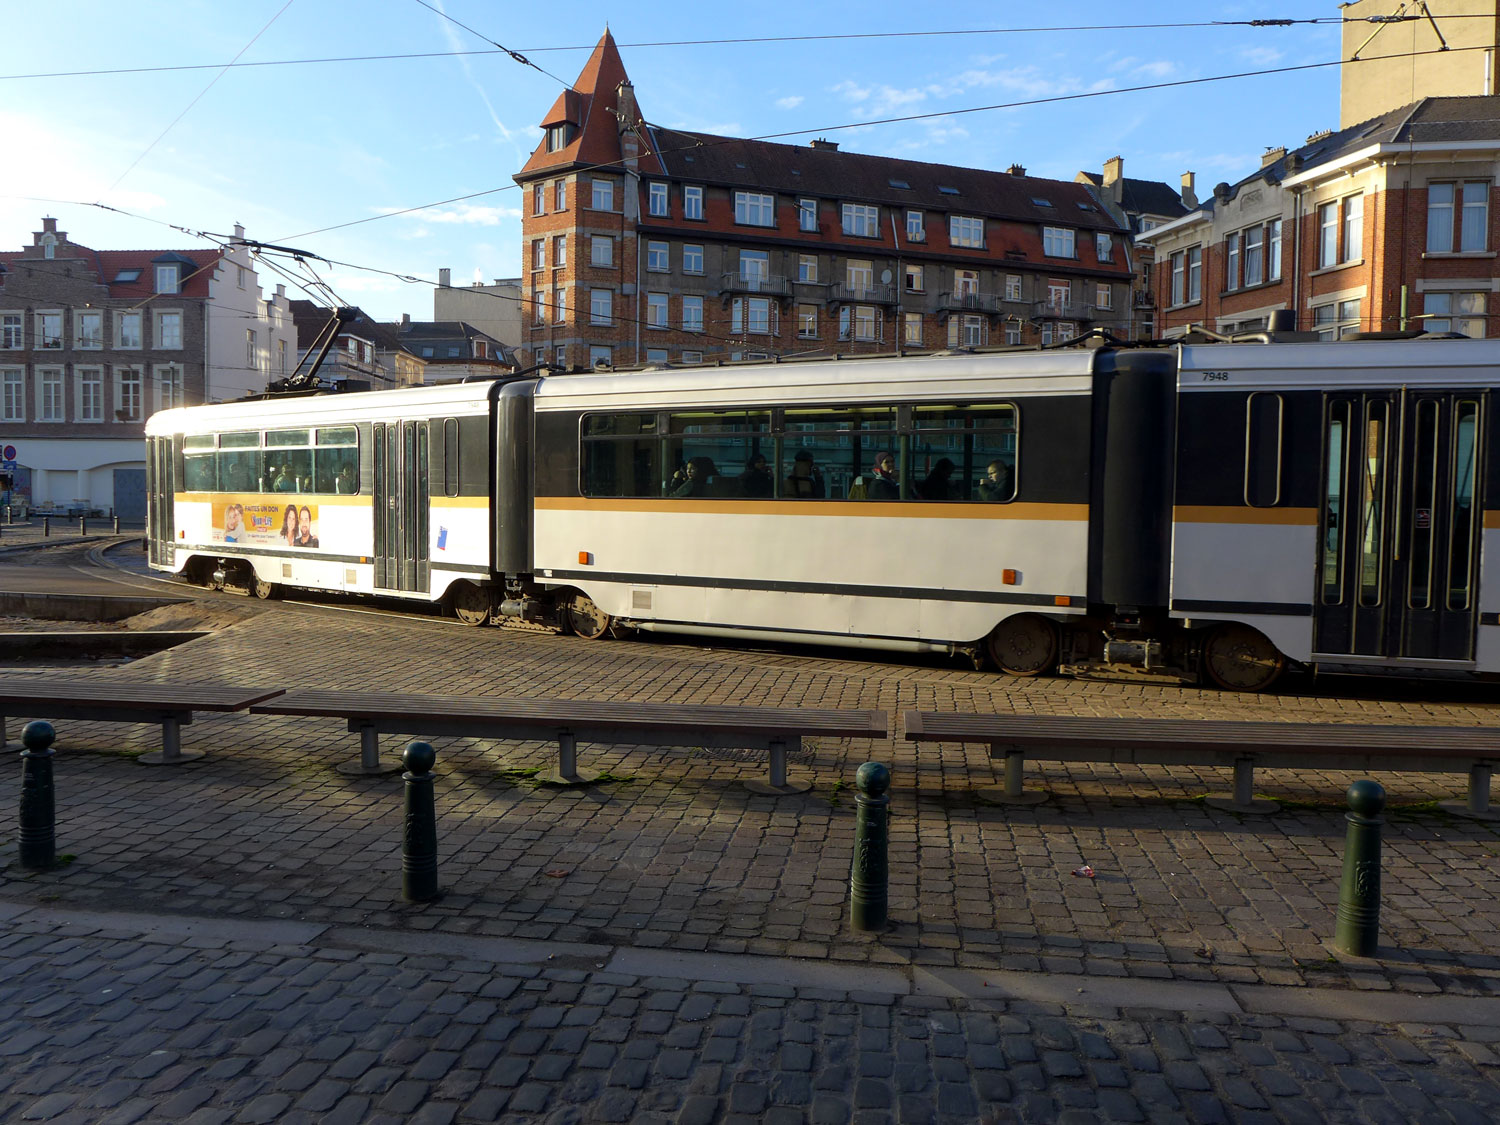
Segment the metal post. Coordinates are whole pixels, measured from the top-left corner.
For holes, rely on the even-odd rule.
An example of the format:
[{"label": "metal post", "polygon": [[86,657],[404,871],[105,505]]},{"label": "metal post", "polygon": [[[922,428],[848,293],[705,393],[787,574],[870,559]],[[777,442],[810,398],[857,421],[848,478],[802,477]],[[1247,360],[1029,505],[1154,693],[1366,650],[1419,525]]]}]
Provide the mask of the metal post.
[{"label": "metal post", "polygon": [[402,893],[405,900],[414,902],[429,901],[438,897],[437,850],[433,766],[435,762],[435,749],[426,742],[412,741],[403,753],[405,791],[402,866]]},{"label": "metal post", "polygon": [[1254,773],[1254,759],[1247,757],[1243,757],[1236,760],[1234,766],[1234,802],[1238,805],[1249,805],[1253,803]]},{"label": "metal post", "polygon": [[87,537],[87,526],[86,521],[87,517],[84,515],[80,515],[79,520],[79,533],[81,537]]},{"label": "metal post", "polygon": [[5,524],[11,524],[14,522],[13,517],[13,509],[11,505],[7,504],[4,509],[5,519]]},{"label": "metal post", "polygon": [[778,789],[785,788],[787,781],[787,763],[786,744],[781,741],[772,741],[769,746],[769,785],[773,788]]},{"label": "metal post", "polygon": [[120,530],[120,521],[118,515],[112,517],[112,533],[118,535]]},{"label": "metal post", "polygon": [[1023,792],[1025,756],[1023,751],[1018,746],[1006,749],[1004,768],[1004,788],[1006,797],[1013,799],[1021,797]]},{"label": "metal post", "polygon": [[360,728],[361,755],[360,766],[365,772],[376,772],[380,770],[379,753],[379,736],[374,723],[364,723]]},{"label": "metal post", "polygon": [[43,537],[50,537],[50,517],[44,515],[42,518],[42,531]]},{"label": "metal post", "polygon": [[576,744],[575,735],[570,731],[559,731],[558,737],[559,751],[559,775],[563,780],[572,781],[577,779]]},{"label": "metal post", "polygon": [[175,717],[164,716],[162,720],[162,737],[163,741],[162,764],[178,764],[182,759],[180,724]]},{"label": "metal post", "polygon": [[889,877],[888,838],[890,770],[882,763],[866,762],[856,773],[857,813],[855,843],[851,877],[851,925],[855,930],[870,931],[884,928],[888,919],[888,881]]},{"label": "metal post", "polygon": [[1469,812],[1479,815],[1487,815],[1490,811],[1490,793],[1492,766],[1488,763],[1474,763],[1470,769],[1467,807]]},{"label": "metal post", "polygon": [[1372,780],[1360,780],[1349,786],[1346,796],[1350,811],[1345,815],[1348,825],[1342,878],[1336,916],[1335,949],[1351,956],[1369,957],[1375,954],[1378,947],[1381,870],[1381,828],[1384,822],[1380,815],[1386,800],[1384,788]]},{"label": "metal post", "polygon": [[45,869],[55,865],[55,806],[52,745],[55,739],[55,729],[46,721],[33,721],[24,728],[22,738],[25,748],[22,752],[22,783],[20,811],[19,861],[27,869]]}]

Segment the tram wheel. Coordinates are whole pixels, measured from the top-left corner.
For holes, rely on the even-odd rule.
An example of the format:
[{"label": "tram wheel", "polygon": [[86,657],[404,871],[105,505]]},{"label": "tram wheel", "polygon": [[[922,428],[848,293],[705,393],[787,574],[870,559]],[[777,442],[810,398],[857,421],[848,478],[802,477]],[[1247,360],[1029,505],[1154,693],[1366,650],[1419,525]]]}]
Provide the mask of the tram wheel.
[{"label": "tram wheel", "polygon": [[588,596],[580,592],[575,592],[565,604],[565,618],[569,627],[579,636],[591,640],[599,639],[609,631],[611,623],[611,617],[599,608]]},{"label": "tram wheel", "polygon": [[252,574],[250,580],[250,589],[256,598],[263,600],[270,600],[280,596],[280,587],[276,584],[261,578],[257,574]]},{"label": "tram wheel", "polygon": [[990,656],[1002,671],[1013,676],[1030,677],[1042,674],[1050,670],[1056,663],[1059,645],[1057,628],[1053,622],[1036,614],[1020,614],[1002,621],[990,635],[987,643]]},{"label": "tram wheel", "polygon": [[1226,622],[1212,629],[1203,645],[1203,668],[1210,680],[1222,689],[1247,692],[1261,692],[1273,685],[1285,669],[1286,659],[1264,634],[1246,625]]},{"label": "tram wheel", "polygon": [[458,582],[452,589],[449,596],[449,601],[455,616],[461,623],[470,626],[481,626],[487,624],[491,617],[491,600],[489,591],[470,582]]}]

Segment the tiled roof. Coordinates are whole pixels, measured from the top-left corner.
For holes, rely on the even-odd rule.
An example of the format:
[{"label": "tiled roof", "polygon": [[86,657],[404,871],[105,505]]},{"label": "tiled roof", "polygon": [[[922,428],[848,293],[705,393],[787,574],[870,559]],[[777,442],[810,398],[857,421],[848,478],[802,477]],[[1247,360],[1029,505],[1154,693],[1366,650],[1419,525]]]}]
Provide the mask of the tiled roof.
[{"label": "tiled roof", "polygon": [[[175,261],[189,266],[183,272],[180,293],[171,296],[207,298],[215,268],[222,255],[220,251],[212,249],[172,250],[145,249],[97,251],[72,242],[58,244],[58,258],[45,260],[37,246],[17,251],[0,251],[0,263],[13,274],[20,262],[82,264],[94,272],[94,281],[107,287],[109,298],[144,299],[156,296],[155,287],[154,263]],[[140,270],[136,280],[115,282],[117,277],[132,270]]]},{"label": "tiled roof", "polygon": [[[1178,192],[1165,182],[1124,177],[1119,181],[1122,186],[1122,201],[1120,206],[1127,214],[1158,216],[1173,218],[1186,214],[1188,210],[1182,201]],[[1102,174],[1086,172],[1082,173],[1099,192],[1104,191]]]}]

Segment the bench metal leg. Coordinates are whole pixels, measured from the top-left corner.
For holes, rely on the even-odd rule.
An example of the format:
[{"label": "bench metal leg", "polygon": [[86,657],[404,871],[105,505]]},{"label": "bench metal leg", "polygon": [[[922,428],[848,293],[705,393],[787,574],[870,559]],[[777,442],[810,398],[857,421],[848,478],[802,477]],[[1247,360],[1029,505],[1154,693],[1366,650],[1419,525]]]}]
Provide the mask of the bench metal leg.
[{"label": "bench metal leg", "polygon": [[558,769],[554,772],[538,776],[538,782],[556,786],[578,786],[595,782],[601,775],[600,771],[587,770],[580,772],[577,767],[576,737],[572,731],[558,731],[559,759]]},{"label": "bench metal leg", "polygon": [[1448,813],[1480,820],[1494,820],[1500,817],[1491,807],[1490,791],[1492,772],[1492,762],[1477,762],[1470,766],[1467,800],[1463,802],[1441,802],[1439,807]]},{"label": "bench metal leg", "polygon": [[176,716],[163,716],[161,720],[163,749],[159,752],[153,752],[140,756],[137,760],[143,764],[154,765],[174,765],[204,757],[204,751],[192,750],[184,751],[181,746],[180,721]]},{"label": "bench metal leg", "polygon": [[[746,781],[744,786],[753,794],[777,796],[795,795],[809,791],[812,786],[810,781],[801,779],[792,780],[787,777],[787,757],[790,741],[777,740],[769,744],[769,761],[768,782]],[[800,749],[800,739],[789,740]]]},{"label": "bench metal leg", "polygon": [[1278,812],[1280,807],[1276,801],[1254,798],[1254,757],[1246,756],[1236,760],[1234,766],[1233,792],[1228,796],[1217,794],[1206,797],[1204,802],[1214,808],[1246,814],[1269,815]]},{"label": "bench metal leg", "polygon": [[379,733],[374,723],[350,720],[350,730],[359,732],[361,749],[360,758],[356,761],[345,762],[336,766],[337,771],[348,776],[385,776],[402,773],[402,762],[392,759],[381,760],[379,746]]},{"label": "bench metal leg", "polygon": [[1023,747],[1003,744],[991,746],[991,759],[1004,755],[1003,773],[1004,787],[991,787],[980,789],[979,794],[984,801],[997,804],[1029,805],[1043,802],[1050,795],[1044,790],[1028,790],[1024,789],[1025,763],[1025,753]]}]

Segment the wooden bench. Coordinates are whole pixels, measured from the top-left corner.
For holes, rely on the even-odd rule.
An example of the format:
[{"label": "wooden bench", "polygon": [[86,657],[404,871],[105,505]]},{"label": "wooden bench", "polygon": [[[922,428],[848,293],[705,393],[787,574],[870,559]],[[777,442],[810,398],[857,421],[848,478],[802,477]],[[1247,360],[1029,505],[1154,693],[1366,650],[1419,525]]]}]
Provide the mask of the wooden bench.
[{"label": "wooden bench", "polygon": [[395,772],[401,767],[380,762],[378,736],[383,733],[518,740],[547,739],[559,743],[559,766],[543,780],[559,784],[581,784],[597,779],[599,773],[577,769],[577,742],[761,749],[769,751],[769,778],[767,783],[746,783],[756,792],[778,795],[805,792],[811,783],[787,778],[787,754],[800,749],[803,736],[889,738],[889,715],[883,711],[848,711],[467,696],[426,696],[401,693],[367,693],[297,690],[251,707],[251,713],[343,718],[361,737],[361,758],[338,767],[343,773],[368,775]]},{"label": "wooden bench", "polygon": [[281,688],[252,688],[214,684],[158,683],[138,682],[102,677],[84,680],[50,680],[18,677],[0,680],[0,741],[8,745],[8,718],[13,717],[156,723],[162,726],[163,750],[141,756],[138,760],[146,764],[176,764],[202,757],[202,751],[184,751],[181,746],[180,728],[191,723],[194,712],[237,712],[281,693]]},{"label": "wooden bench", "polygon": [[1045,799],[1046,793],[1022,788],[1026,757],[1048,761],[1233,767],[1234,787],[1230,798],[1209,798],[1215,806],[1243,812],[1275,812],[1275,803],[1253,799],[1254,768],[1302,768],[1469,773],[1468,802],[1444,804],[1444,809],[1479,818],[1490,818],[1490,778],[1500,754],[1500,728],[1218,721],[1214,720],[1056,717],[906,711],[903,716],[906,740],[990,744],[991,758],[1004,758],[1004,788],[992,797],[1004,803],[1032,803]]}]

